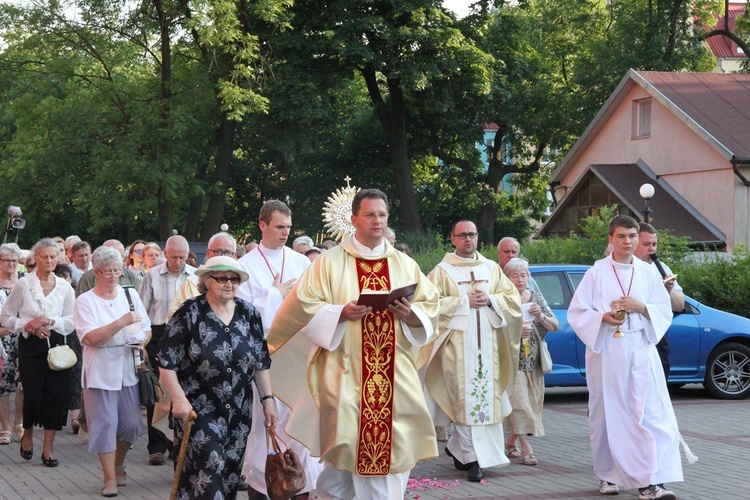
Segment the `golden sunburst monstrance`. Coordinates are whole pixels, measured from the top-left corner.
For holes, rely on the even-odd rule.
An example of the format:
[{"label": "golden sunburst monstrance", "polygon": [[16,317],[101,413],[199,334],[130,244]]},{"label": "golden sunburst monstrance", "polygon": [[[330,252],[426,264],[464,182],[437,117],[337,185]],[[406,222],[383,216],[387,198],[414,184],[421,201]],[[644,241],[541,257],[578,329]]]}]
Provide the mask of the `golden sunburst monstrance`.
[{"label": "golden sunburst monstrance", "polygon": [[351,210],[352,200],[359,188],[348,185],[351,179],[348,175],[345,180],[348,186],[338,189],[329,196],[327,201],[324,206],[323,215],[326,230],[331,237],[338,241],[349,235],[354,235],[355,229],[351,223]]}]

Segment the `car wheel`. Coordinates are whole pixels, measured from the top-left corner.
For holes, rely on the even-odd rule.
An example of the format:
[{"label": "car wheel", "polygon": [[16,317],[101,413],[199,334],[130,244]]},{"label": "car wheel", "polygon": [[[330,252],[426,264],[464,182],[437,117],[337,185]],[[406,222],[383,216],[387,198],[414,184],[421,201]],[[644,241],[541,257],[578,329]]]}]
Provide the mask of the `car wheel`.
[{"label": "car wheel", "polygon": [[704,384],[709,392],[718,399],[734,400],[747,398],[750,394],[750,348],[742,344],[731,342],[719,345],[711,354],[707,364]]}]

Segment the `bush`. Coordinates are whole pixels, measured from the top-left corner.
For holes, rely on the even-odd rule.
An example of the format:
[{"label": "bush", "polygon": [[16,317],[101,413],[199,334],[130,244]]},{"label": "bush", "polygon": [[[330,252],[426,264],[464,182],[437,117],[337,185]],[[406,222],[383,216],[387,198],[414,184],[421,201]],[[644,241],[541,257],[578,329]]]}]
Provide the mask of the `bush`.
[{"label": "bush", "polygon": [[433,230],[429,230],[422,234],[406,232],[399,233],[397,237],[397,243],[403,243],[408,246],[412,257],[419,265],[424,274],[428,274],[443,258],[446,252],[454,251],[452,245],[446,244],[444,238],[437,232]]},{"label": "bush", "polygon": [[729,259],[708,255],[701,258],[692,258],[688,256],[679,260],[672,268],[674,272],[679,274],[678,280],[685,293],[695,299],[711,307],[746,317],[750,317],[750,256],[745,248],[736,248],[733,258]]}]

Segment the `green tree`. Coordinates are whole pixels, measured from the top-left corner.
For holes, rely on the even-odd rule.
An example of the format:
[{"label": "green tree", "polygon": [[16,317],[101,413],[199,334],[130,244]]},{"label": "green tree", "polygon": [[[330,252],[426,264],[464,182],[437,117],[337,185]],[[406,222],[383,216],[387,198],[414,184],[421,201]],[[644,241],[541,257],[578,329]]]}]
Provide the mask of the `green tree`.
[{"label": "green tree", "polygon": [[[723,36],[730,39],[733,42],[742,50],[745,55],[750,54],[750,13],[746,7],[742,15],[735,18],[735,24],[734,31],[729,28],[729,0],[725,0],[722,2],[713,2],[716,3],[723,3],[722,13],[724,22],[719,26],[713,29],[706,29],[698,38],[702,40],[717,36]],[[706,28],[713,25],[711,23],[712,18],[710,16],[705,19],[699,20],[698,25],[699,28]],[[750,73],[750,57],[744,59],[742,66],[744,72]]]},{"label": "green tree", "polygon": [[[132,235],[167,238],[174,227],[187,229],[187,237],[196,238],[202,218],[205,235],[215,232],[221,222],[233,159],[235,132],[244,115],[266,111],[268,103],[259,91],[263,78],[263,48],[252,31],[282,26],[285,0],[249,4],[226,1],[192,2],[146,1],[132,8],[129,3],[92,1],[67,3],[45,2],[2,7],[0,20],[5,44],[0,68],[11,83],[5,94],[7,126],[4,158],[15,165],[5,171],[8,191],[22,183],[36,164],[50,164],[45,149],[66,161],[56,179],[59,200],[50,205],[70,203],[83,220],[68,225],[85,235],[98,233],[128,238]],[[26,80],[49,80],[51,89],[22,84]],[[38,193],[28,193],[31,211],[37,210]],[[57,207],[38,207],[39,212],[59,213]],[[71,178],[68,190],[60,191],[62,178]],[[38,148],[27,148],[31,140],[41,144]],[[46,215],[33,213],[35,220],[42,221]],[[191,212],[185,201],[192,197]],[[64,145],[48,138],[57,136]],[[50,230],[40,226],[41,235]],[[60,228],[60,218],[52,218]],[[75,7],[75,17],[68,14]]]},{"label": "green tree", "polygon": [[[450,149],[442,148],[446,141],[441,136],[446,130],[446,116],[453,113],[462,118],[461,134],[477,126],[475,113],[470,118],[475,121],[467,126],[466,113],[460,106],[475,107],[473,94],[489,94],[488,58],[454,26],[452,18],[446,15],[439,2],[434,0],[384,1],[377,2],[342,0],[330,2],[306,1],[297,3],[294,8],[294,23],[318,67],[334,71],[344,78],[361,78],[374,114],[385,138],[403,224],[408,230],[422,232],[423,226],[413,168],[425,156],[463,160],[458,156],[452,157]],[[452,126],[460,122],[453,115]]]}]

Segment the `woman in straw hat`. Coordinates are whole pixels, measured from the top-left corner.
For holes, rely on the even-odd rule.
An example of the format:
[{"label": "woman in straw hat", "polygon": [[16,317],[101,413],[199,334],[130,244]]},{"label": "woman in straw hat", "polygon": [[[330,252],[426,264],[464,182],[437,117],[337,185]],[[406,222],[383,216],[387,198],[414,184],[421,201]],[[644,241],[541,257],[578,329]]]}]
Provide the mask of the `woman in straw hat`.
[{"label": "woman in straw hat", "polygon": [[[172,395],[173,415],[177,421],[185,422],[192,410],[198,415],[193,424],[185,461],[180,476],[177,498],[235,498],[246,440],[252,424],[251,412],[253,379],[259,393],[267,427],[275,427],[277,418],[268,369],[271,363],[259,313],[251,304],[235,297],[238,286],[248,279],[248,274],[229,256],[212,257],[198,271],[200,295],[183,303],[170,320],[159,347],[159,363],[162,368],[161,377]],[[175,449],[179,449],[183,438],[183,426],[178,422],[175,428]]]}]

